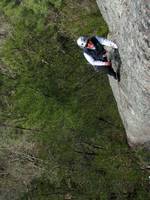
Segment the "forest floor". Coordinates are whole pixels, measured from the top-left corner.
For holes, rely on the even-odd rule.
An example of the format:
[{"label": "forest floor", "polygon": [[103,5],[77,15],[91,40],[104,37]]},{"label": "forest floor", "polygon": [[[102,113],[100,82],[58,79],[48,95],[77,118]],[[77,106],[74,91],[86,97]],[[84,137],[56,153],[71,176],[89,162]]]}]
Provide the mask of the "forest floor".
[{"label": "forest floor", "polygon": [[[1,0],[0,5],[1,14],[0,45],[1,64],[0,71],[0,132],[0,199],[5,200],[27,200],[31,199],[36,200],[60,200],[64,199],[91,200],[144,200],[149,199],[149,184],[148,171],[146,167],[149,155],[142,149],[136,151],[129,148],[127,143],[124,129],[105,73],[96,73],[85,61],[81,51],[76,44],[76,39],[81,35],[96,35],[106,36],[108,32],[108,28],[101,15],[94,0],[72,1],[74,0],[55,0],[37,1],[33,0],[17,1],[13,1]],[[144,153],[145,161],[143,159]]]}]

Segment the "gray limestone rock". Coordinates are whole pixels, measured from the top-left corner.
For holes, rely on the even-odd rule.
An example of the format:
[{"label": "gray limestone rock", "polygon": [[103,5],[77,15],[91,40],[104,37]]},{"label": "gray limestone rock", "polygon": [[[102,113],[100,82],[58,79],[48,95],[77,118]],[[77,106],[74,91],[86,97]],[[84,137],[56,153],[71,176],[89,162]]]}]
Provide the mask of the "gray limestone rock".
[{"label": "gray limestone rock", "polygon": [[112,62],[114,68],[120,68],[121,81],[119,82],[115,81],[113,78],[109,77],[110,82],[115,98],[117,102],[118,108],[126,130],[128,141],[131,146],[143,145],[144,144],[150,146],[150,65],[149,61],[150,51],[150,39],[149,41],[150,33],[150,4],[148,0],[138,0],[134,1],[126,0],[97,0],[97,3],[103,16],[109,27],[110,32],[109,37],[112,41],[116,42],[119,48],[118,53],[112,52]]},{"label": "gray limestone rock", "polygon": [[2,54],[1,56],[3,49],[3,45],[5,42],[7,37],[8,38],[10,34],[10,26],[6,19],[6,16],[5,18],[3,14],[0,10],[0,73],[10,77],[13,78],[15,77],[15,75],[13,71],[8,67],[6,66],[2,60]]}]

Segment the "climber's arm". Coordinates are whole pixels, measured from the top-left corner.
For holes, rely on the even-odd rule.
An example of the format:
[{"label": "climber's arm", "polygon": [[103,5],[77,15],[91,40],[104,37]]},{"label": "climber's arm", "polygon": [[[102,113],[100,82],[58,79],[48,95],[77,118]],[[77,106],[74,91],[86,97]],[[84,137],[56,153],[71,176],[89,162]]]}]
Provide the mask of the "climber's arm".
[{"label": "climber's arm", "polygon": [[117,49],[118,49],[118,46],[113,42],[107,39],[102,37],[96,36],[96,38],[102,45],[111,47]]},{"label": "climber's arm", "polygon": [[96,60],[93,60],[95,59],[86,53],[84,53],[84,55],[86,59],[91,65],[96,66],[110,66],[110,62],[104,62]]}]

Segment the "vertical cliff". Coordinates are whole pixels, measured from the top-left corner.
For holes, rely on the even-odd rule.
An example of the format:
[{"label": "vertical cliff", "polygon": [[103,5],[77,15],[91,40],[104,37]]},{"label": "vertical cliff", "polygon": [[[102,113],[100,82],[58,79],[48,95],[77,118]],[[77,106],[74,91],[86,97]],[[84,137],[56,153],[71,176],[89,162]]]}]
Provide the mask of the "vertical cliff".
[{"label": "vertical cliff", "polygon": [[[128,141],[131,146],[135,145],[144,144],[149,146],[150,140],[150,69],[149,58],[150,50],[149,37],[150,13],[149,14],[150,5],[147,0],[144,1],[140,0],[133,1],[127,0],[97,0],[97,3],[103,16],[107,23],[109,27],[110,33],[110,38],[116,42],[119,47],[118,57],[120,55],[121,63],[120,68],[121,80],[119,83],[114,80],[110,77],[110,84],[117,102],[118,108],[126,130]],[[116,67],[115,64],[119,58],[116,57],[112,64]]]}]

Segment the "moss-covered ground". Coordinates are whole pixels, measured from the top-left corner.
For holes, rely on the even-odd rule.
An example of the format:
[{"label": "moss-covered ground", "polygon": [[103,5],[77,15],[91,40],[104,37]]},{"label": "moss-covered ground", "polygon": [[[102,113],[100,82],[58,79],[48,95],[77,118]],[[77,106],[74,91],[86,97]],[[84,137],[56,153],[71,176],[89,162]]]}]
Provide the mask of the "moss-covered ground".
[{"label": "moss-covered ground", "polygon": [[136,156],[127,145],[125,132],[119,116],[115,102],[110,88],[108,82],[106,74],[102,73],[95,73],[93,69],[87,64],[83,57],[82,52],[76,45],[76,39],[81,35],[98,35],[107,36],[108,29],[100,13],[94,0],[63,0],[47,0],[43,1],[39,0],[22,0],[17,1],[5,0],[1,0],[0,5],[1,11],[6,17],[7,23],[10,23],[10,32],[1,52],[2,61],[6,68],[5,73],[1,73],[1,113],[0,117],[1,129],[0,156],[1,160],[0,177],[0,197],[3,199],[16,199],[23,200],[27,199],[40,200],[57,200],[61,199],[94,200],[145,200],[149,199],[149,190],[148,173],[144,170],[141,171],[139,161]]}]

